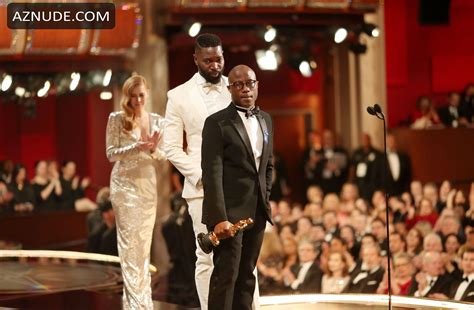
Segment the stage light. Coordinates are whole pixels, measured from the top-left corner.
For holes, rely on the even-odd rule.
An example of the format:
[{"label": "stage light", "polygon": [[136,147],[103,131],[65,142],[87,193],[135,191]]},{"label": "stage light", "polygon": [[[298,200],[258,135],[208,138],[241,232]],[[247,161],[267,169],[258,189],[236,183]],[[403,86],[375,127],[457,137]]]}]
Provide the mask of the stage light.
[{"label": "stage light", "polygon": [[111,100],[113,96],[112,92],[108,91],[102,91],[100,94],[100,99],[103,100]]},{"label": "stage light", "polygon": [[15,94],[19,97],[23,97],[25,95],[26,91],[26,89],[22,87],[19,86],[15,88]]},{"label": "stage light", "polygon": [[277,34],[277,30],[270,25],[269,24],[266,28],[264,35],[264,40],[269,43],[270,42],[271,42],[275,39]]},{"label": "stage light", "polygon": [[70,91],[72,91],[76,90],[76,89],[79,84],[81,76],[80,73],[74,72],[71,75],[71,81],[69,87]]},{"label": "stage light", "polygon": [[334,42],[338,44],[341,43],[347,38],[348,32],[345,28],[339,28],[335,33],[334,38]]},{"label": "stage light", "polygon": [[366,23],[362,25],[362,31],[368,35],[368,36],[375,37],[379,37],[380,33],[380,29],[375,25],[370,23]]},{"label": "stage light", "polygon": [[200,22],[191,22],[187,30],[187,32],[190,37],[196,37],[199,33],[201,29],[202,25]]},{"label": "stage light", "polygon": [[301,74],[305,77],[311,77],[312,75],[312,71],[309,62],[305,60],[304,60],[300,63],[299,68],[299,70]]},{"label": "stage light", "polygon": [[301,74],[305,77],[311,77],[313,73],[313,71],[317,69],[317,64],[315,60],[313,59],[303,59],[300,63],[298,67],[299,70]]},{"label": "stage light", "polygon": [[37,95],[39,97],[43,97],[47,95],[49,90],[51,86],[51,83],[49,81],[45,81],[45,82],[42,88],[38,90]]},{"label": "stage light", "polygon": [[111,80],[112,74],[112,70],[110,69],[108,69],[105,74],[103,78],[102,86],[103,85],[105,87],[109,86]]},{"label": "stage light", "polygon": [[269,49],[265,50],[257,50],[255,53],[256,58],[257,62],[258,65],[261,70],[270,71],[276,71],[278,67],[279,63],[281,63],[281,58],[279,50],[279,47],[276,45],[272,45]]},{"label": "stage light", "polygon": [[371,31],[372,38],[373,37],[379,37],[380,33],[380,31],[377,27],[375,28]]},{"label": "stage light", "polygon": [[5,92],[11,87],[13,80],[11,75],[7,74],[3,77],[1,85],[1,90]]}]

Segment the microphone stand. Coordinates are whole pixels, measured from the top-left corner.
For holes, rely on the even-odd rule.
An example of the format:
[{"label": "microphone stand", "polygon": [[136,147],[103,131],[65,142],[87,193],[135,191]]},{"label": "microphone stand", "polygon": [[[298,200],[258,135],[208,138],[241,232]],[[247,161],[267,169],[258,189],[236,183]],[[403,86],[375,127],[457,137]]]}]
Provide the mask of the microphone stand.
[{"label": "microphone stand", "polygon": [[389,169],[387,153],[386,136],[387,131],[386,128],[386,123],[385,116],[382,111],[380,105],[376,104],[375,103],[374,107],[367,107],[367,112],[372,115],[383,121],[384,145],[384,167],[385,189],[385,200],[386,222],[387,246],[387,261],[388,283],[388,304],[389,310],[393,309],[392,308],[392,299],[391,276],[391,255],[389,235],[389,210],[388,203],[389,197],[387,185],[388,177],[388,169]]}]

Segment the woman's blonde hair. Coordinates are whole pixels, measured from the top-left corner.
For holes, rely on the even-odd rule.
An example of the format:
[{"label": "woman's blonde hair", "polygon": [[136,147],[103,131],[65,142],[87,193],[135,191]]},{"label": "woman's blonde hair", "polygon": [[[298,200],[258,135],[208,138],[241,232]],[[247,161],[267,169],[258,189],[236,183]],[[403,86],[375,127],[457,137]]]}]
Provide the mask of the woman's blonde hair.
[{"label": "woman's blonde hair", "polygon": [[143,76],[139,75],[133,75],[126,80],[123,85],[122,90],[122,96],[121,100],[120,105],[125,114],[123,126],[126,131],[131,131],[136,125],[135,120],[134,122],[135,114],[133,109],[130,105],[131,94],[134,88],[143,84],[147,90],[149,89],[146,80]]}]

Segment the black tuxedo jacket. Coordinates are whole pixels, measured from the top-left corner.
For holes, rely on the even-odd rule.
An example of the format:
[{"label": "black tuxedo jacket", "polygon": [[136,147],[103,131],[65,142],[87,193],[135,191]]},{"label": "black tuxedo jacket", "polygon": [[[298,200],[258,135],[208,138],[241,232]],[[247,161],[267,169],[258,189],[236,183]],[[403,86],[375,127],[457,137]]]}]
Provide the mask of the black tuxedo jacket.
[{"label": "black tuxedo jacket", "polygon": [[[447,106],[442,107],[438,110],[438,114],[443,124],[448,127],[452,127],[452,122],[457,119],[451,114],[449,109],[449,105]],[[465,107],[460,105],[457,109],[458,114],[458,118],[464,117],[468,118],[468,112],[463,108]]]},{"label": "black tuxedo jacket", "polygon": [[[387,187],[390,195],[400,195],[404,192],[409,190],[412,176],[411,163],[409,156],[407,154],[397,151],[396,154],[398,155],[400,163],[400,172],[398,180],[394,179],[388,162],[387,171],[388,178],[387,183],[388,181]],[[385,163],[381,162],[382,168]],[[383,171],[382,174],[383,177]]]},{"label": "black tuxedo jacket", "polygon": [[240,116],[232,103],[226,108],[213,114],[206,119],[202,134],[202,157],[201,162],[204,191],[203,212],[202,223],[207,225],[210,230],[217,224],[223,221],[234,223],[242,219],[250,218],[255,219],[257,208],[261,208],[269,222],[272,222],[269,201],[272,179],[272,171],[273,131],[271,118],[268,114],[262,111],[257,116],[263,136],[263,148],[258,171],[256,165],[248,134]]},{"label": "black tuxedo jacket", "polygon": [[375,293],[379,285],[383,278],[385,271],[383,267],[379,267],[376,271],[368,274],[368,276],[360,280],[356,283],[354,283],[355,278],[362,272],[361,268],[361,264],[358,264],[354,270],[350,274],[350,278],[349,282],[345,288],[344,287],[343,293]]},{"label": "black tuxedo jacket", "polygon": [[[369,201],[371,200],[373,193],[377,188],[380,183],[378,168],[378,162],[383,158],[383,154],[378,150],[372,147],[367,151],[362,147],[355,150],[352,156],[351,160],[353,179],[358,187],[360,195],[365,199]],[[365,164],[367,168],[365,176],[361,177],[357,176],[357,166],[362,163]]]},{"label": "black tuxedo jacket", "polygon": [[[431,288],[423,297],[427,297],[431,294],[437,293],[441,293],[447,296],[449,296],[450,292],[451,282],[453,280],[452,277],[446,274],[445,274],[438,276],[438,278],[434,284]],[[418,289],[418,283],[414,277],[408,293],[410,296],[414,296],[414,294]]]},{"label": "black tuxedo jacket", "polygon": [[[300,293],[312,293],[312,294],[321,292],[322,272],[315,261],[308,270],[302,283],[297,287],[296,291]],[[301,264],[296,264],[290,267],[291,272],[297,277],[299,272],[301,268]]]},{"label": "black tuxedo jacket", "polygon": [[[474,281],[471,281],[465,291],[461,298],[461,301],[470,302],[474,302]],[[456,293],[458,288],[462,282],[462,279],[459,279],[452,282],[450,290],[450,294],[448,296],[452,299],[454,299]]]}]

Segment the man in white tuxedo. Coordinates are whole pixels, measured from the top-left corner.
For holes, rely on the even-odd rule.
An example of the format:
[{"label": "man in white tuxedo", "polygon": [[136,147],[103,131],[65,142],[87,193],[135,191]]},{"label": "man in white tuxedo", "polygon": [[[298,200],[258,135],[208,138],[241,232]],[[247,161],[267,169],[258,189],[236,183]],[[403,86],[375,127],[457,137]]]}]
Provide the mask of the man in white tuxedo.
[{"label": "man in white tuxedo", "polygon": [[[164,133],[164,148],[168,159],[185,177],[185,181],[182,196],[187,201],[195,235],[208,232],[206,226],[201,223],[202,215],[203,189],[201,179],[202,175],[201,168],[201,155],[202,131],[205,120],[208,116],[228,106],[232,100],[227,88],[228,80],[223,74],[224,66],[224,57],[220,38],[212,34],[201,34],[196,38],[194,60],[198,70],[191,79],[168,92],[168,101],[166,111],[166,123]],[[195,273],[196,286],[202,310],[207,308],[207,303],[209,291],[209,283],[213,268],[212,254],[205,254],[197,244],[196,253],[197,257]],[[185,133],[187,148],[183,147],[183,131]]]}]

